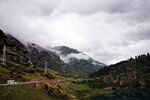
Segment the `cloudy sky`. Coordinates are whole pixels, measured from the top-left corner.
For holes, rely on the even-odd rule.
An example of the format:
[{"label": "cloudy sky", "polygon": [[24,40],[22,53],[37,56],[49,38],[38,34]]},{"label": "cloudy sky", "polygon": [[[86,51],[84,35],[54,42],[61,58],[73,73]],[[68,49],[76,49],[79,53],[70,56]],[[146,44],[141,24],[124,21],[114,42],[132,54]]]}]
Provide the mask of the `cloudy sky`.
[{"label": "cloudy sky", "polygon": [[129,58],[129,57],[149,52],[150,50],[150,0],[0,0],[0,28],[16,37],[24,43],[33,42],[45,47],[49,46],[64,45],[74,48],[84,52],[92,57],[97,60],[104,63],[109,64],[115,63],[121,60]]}]

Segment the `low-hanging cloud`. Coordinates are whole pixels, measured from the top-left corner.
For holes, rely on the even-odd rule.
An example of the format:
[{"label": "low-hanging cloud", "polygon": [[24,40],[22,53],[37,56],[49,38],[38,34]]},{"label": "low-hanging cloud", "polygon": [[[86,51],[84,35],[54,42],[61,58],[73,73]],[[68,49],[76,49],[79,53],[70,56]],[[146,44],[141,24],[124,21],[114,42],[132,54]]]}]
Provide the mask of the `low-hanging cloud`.
[{"label": "low-hanging cloud", "polygon": [[70,59],[74,58],[79,60],[83,59],[84,60],[89,60],[91,58],[89,57],[88,56],[83,54],[84,53],[78,53],[80,54],[71,53],[73,54],[69,54],[65,56],[64,55],[60,55],[60,59],[64,61],[65,63],[69,63],[70,61]]},{"label": "low-hanging cloud", "polygon": [[0,0],[0,28],[9,33],[13,35],[23,42],[23,43],[32,42],[36,43],[44,47],[59,45],[66,45],[84,52],[99,61],[107,64],[111,64],[126,59],[130,57],[149,52],[150,38],[150,13],[149,15],[150,7],[150,0],[112,0],[73,0],[75,1],[69,0]]}]

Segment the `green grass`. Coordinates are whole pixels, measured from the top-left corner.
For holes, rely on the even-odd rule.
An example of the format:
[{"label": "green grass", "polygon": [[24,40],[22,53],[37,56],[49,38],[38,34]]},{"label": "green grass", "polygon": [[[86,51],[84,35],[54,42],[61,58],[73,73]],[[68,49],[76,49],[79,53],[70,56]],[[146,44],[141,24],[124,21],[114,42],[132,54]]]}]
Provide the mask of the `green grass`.
[{"label": "green grass", "polygon": [[50,69],[48,69],[48,73],[52,75],[53,77],[58,78],[65,78],[62,76],[57,72]]},{"label": "green grass", "polygon": [[0,87],[0,100],[57,100],[54,98],[52,98],[47,95],[47,91],[43,88],[35,88],[34,86],[30,85],[22,85],[24,86],[9,87]]},{"label": "green grass", "polygon": [[0,83],[3,83],[7,81],[7,79],[11,78],[10,77],[9,74],[9,70],[5,68],[0,65]]},{"label": "green grass", "polygon": [[75,84],[71,83],[69,86],[69,87],[68,91],[72,94],[76,96],[79,100],[91,100],[89,98],[92,96],[99,95],[108,94],[106,93],[111,93],[114,91],[108,91],[101,89],[93,89],[88,86],[85,84]]},{"label": "green grass", "polygon": [[90,93],[92,89],[85,84],[77,84],[71,83],[68,88],[68,92],[72,94],[78,98],[79,99],[83,98],[84,97],[86,93]]},{"label": "green grass", "polygon": [[34,72],[36,73],[29,74],[31,73],[27,73],[22,77],[32,80],[38,80],[43,78],[40,73]]},{"label": "green grass", "polygon": [[113,91],[108,91],[101,89],[93,89],[93,90],[89,95],[89,96],[100,95],[111,93],[113,93]]},{"label": "green grass", "polygon": [[75,84],[71,83],[70,86],[70,88],[76,91],[78,91],[82,90],[80,91],[85,90],[91,90],[91,88],[84,84],[79,85],[81,84]]}]

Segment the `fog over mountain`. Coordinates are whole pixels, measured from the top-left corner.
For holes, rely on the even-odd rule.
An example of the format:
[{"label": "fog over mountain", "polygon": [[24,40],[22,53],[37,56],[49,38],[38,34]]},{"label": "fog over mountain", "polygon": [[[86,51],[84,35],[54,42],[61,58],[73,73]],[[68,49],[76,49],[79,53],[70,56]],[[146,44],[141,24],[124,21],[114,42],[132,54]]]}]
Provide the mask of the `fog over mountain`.
[{"label": "fog over mountain", "polygon": [[[77,49],[83,52],[93,58],[106,64],[111,64],[129,58],[129,57],[149,52],[150,38],[150,1],[148,0],[87,0],[28,0],[0,0],[0,28],[6,32],[11,34],[24,43],[31,42],[38,44],[43,47],[55,46],[59,46],[64,45]],[[76,56],[75,54],[70,56]]]}]

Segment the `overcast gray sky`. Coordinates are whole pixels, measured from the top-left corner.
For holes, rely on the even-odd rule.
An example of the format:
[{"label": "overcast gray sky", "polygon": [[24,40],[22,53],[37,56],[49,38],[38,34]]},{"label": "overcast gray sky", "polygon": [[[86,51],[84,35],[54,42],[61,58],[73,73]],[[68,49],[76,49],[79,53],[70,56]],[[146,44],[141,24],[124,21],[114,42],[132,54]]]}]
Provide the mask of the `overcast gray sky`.
[{"label": "overcast gray sky", "polygon": [[24,43],[29,42],[33,42],[45,47],[49,46],[64,45],[74,48],[84,52],[95,59],[99,61],[107,64],[111,64],[128,58],[132,56],[133,57],[140,54],[146,53],[150,51],[150,0],[0,0],[0,28],[16,37]]}]

